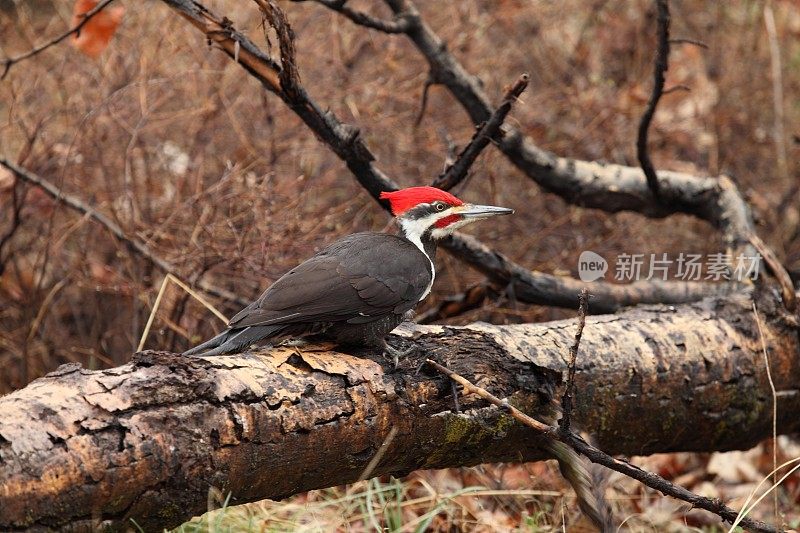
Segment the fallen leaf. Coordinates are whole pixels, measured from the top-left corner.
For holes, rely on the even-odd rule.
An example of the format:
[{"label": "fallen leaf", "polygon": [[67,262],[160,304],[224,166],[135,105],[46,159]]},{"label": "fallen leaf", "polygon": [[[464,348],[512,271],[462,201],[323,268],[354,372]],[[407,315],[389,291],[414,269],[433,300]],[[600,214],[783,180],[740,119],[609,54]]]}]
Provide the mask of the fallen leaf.
[{"label": "fallen leaf", "polygon": [[[121,21],[125,10],[122,6],[112,8],[106,8],[93,16],[72,39],[73,45],[89,57],[96,58],[105,50]],[[83,15],[97,6],[97,0],[76,0],[73,12],[73,26],[79,24]]]}]

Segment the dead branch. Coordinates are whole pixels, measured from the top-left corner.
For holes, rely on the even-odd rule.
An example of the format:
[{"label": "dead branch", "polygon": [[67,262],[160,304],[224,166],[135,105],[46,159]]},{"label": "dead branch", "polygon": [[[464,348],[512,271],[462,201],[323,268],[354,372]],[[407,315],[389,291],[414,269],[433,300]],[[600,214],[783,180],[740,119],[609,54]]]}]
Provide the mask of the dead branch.
[{"label": "dead branch", "polygon": [[530,304],[547,305],[568,308],[574,308],[576,298],[583,288],[588,288],[591,295],[591,310],[595,313],[615,312],[621,308],[642,303],[683,303],[695,301],[714,294],[721,295],[731,293],[742,288],[740,284],[728,283],[709,283],[685,281],[664,281],[660,280],[638,281],[623,285],[597,281],[588,284],[576,279],[532,271],[518,265],[500,253],[490,249],[469,235],[460,235],[458,240],[452,239],[444,241],[444,245],[449,252],[485,275],[496,285],[509,288],[516,300]]},{"label": "dead branch", "polygon": [[[361,137],[358,129],[342,122],[330,111],[323,112],[322,107],[311,98],[299,83],[299,77],[293,76],[281,81],[281,66],[235,29],[228,20],[215,15],[195,0],[162,0],[202,32],[227,55],[287,104],[323,143],[331,149],[345,164],[365,190],[387,210],[389,205],[378,199],[381,191],[397,190],[399,186],[376,166],[374,156]],[[523,302],[571,308],[583,284],[573,279],[533,273],[491,250],[473,238],[458,234],[442,243],[443,247],[474,268],[507,285],[513,281],[517,298]],[[624,286],[595,283],[592,288],[597,297],[592,307],[599,312],[610,311],[626,306],[644,302],[678,303],[696,300],[708,295],[733,289],[697,283],[646,281]],[[278,7],[268,0],[256,0],[267,20],[278,32],[282,53],[281,62],[293,66],[294,59],[287,43],[292,40],[288,25]],[[731,200],[731,208],[726,207],[727,219],[738,235],[739,222],[750,224],[746,204]],[[490,111],[481,122],[489,120],[492,115]],[[733,193],[739,198],[735,187],[730,183]],[[735,209],[740,205],[745,211],[741,213]],[[727,182],[721,182],[720,187],[728,187]],[[687,177],[690,182],[697,178]]]},{"label": "dead branch", "polygon": [[3,69],[0,75],[0,81],[4,80],[13,65],[20,62],[37,55],[42,52],[59,43],[73,34],[79,34],[84,25],[96,15],[116,0],[102,0],[93,8],[82,15],[80,21],[67,31],[48,41],[24,53],[14,57],[3,59],[0,63]]},{"label": "dead branch", "polygon": [[489,120],[478,126],[472,139],[458,156],[455,162],[451,165],[433,181],[432,186],[446,190],[450,190],[466,178],[468,171],[484,148],[492,141],[497,142],[502,134],[501,130],[504,121],[513,105],[528,85],[529,78],[528,74],[522,74],[506,92],[502,102],[493,113]]},{"label": "dead branch", "polygon": [[574,386],[577,356],[586,320],[586,316],[588,311],[589,297],[588,291],[585,287],[581,292],[579,298],[579,311],[577,328],[573,344],[571,345],[569,353],[570,357],[567,366],[567,377],[564,392],[561,400],[562,416],[559,422],[559,427],[563,430],[569,432],[570,430],[571,414],[573,403]]},{"label": "dead branch", "polygon": [[11,187],[12,202],[12,213],[10,225],[0,238],[0,276],[4,273],[7,259],[4,255],[3,251],[5,247],[12,239],[16,233],[22,226],[22,210],[25,204],[26,192],[20,194],[18,190],[18,185],[15,180]]},{"label": "dead branch", "polygon": [[[416,345],[419,352],[405,363],[410,370],[392,371],[378,353],[358,352],[361,358],[319,347],[277,349],[231,356],[192,359],[165,352],[142,352],[128,365],[94,372],[69,364],[0,400],[0,529],[128,526],[132,517],[144,531],[174,526],[205,510],[209,485],[231,496],[231,504],[287,495],[357,480],[394,426],[398,431],[371,475],[402,475],[416,469],[471,465],[485,462],[537,460],[552,455],[540,434],[512,421],[510,414],[471,395],[462,399],[462,414],[453,414],[449,380],[413,371],[426,359],[433,359],[537,420],[553,420],[553,400],[563,393],[564,349],[574,341],[574,320],[507,326],[476,324],[464,327],[404,326],[393,344]],[[750,297],[736,295],[683,306],[650,306],[607,316],[587,317],[575,374],[576,397],[573,416],[606,453],[638,455],[669,451],[746,449],[771,434],[771,396]],[[798,382],[800,339],[781,319],[778,303],[765,290],[759,305],[778,403],[778,432],[800,431]],[[624,462],[595,456],[595,449],[572,437],[567,444],[593,460],[651,483],[652,476]]]},{"label": "dead branch", "polygon": [[[753,254],[746,237],[755,229],[749,209],[734,183],[727,176],[703,177],[668,171],[657,172],[660,190],[671,201],[666,203],[655,201],[641,169],[626,166],[583,161],[560,157],[541,149],[530,138],[510,126],[497,146],[512,163],[548,192],[554,193],[571,204],[614,212],[626,210],[638,212],[651,217],[663,217],[679,212],[691,214],[708,221],[720,229],[726,246],[735,250],[743,246],[747,256]],[[409,28],[404,34],[410,39],[427,61],[433,78],[447,87],[469,115],[474,124],[481,124],[491,117],[493,110],[478,78],[467,72],[423,19],[412,0],[384,0],[396,15],[401,13],[409,22]]]},{"label": "dead branch", "polygon": [[311,1],[318,3],[332,10],[337,12],[359,25],[386,33],[390,34],[399,33],[403,33],[408,30],[409,24],[401,14],[395,16],[394,20],[389,21],[380,19],[363,12],[350,8],[347,4],[347,0],[291,0],[297,3]]},{"label": "dead branch", "polygon": [[769,270],[776,278],[781,288],[783,304],[788,311],[792,312],[796,309],[797,301],[791,277],[772,249],[768,247],[760,237],[755,234],[750,234],[750,242],[758,252]]},{"label": "dead branch", "polygon": [[[19,166],[0,156],[0,164],[9,170],[20,179],[41,189],[56,201],[77,212],[87,216],[108,230],[113,236],[126,245],[129,250],[142,257],[162,271],[179,277],[178,269],[152,251],[147,245],[138,239],[130,236],[117,224],[104,214],[86,203],[76,196],[65,192],[45,178]],[[216,287],[200,279],[196,284],[206,293],[228,300],[242,306],[248,305],[248,301],[225,289]]]},{"label": "dead branch", "polygon": [[637,156],[647,181],[648,186],[656,200],[662,200],[657,175],[648,151],[648,134],[649,128],[656,111],[660,98],[664,94],[665,74],[669,67],[670,41],[669,37],[670,17],[668,0],[655,0],[657,12],[657,49],[654,61],[654,79],[652,91],[645,110],[642,116],[638,127],[637,142]]},{"label": "dead branch", "polygon": [[[719,499],[712,499],[698,495],[665,479],[657,474],[646,471],[625,461],[618,460],[585,442],[582,438],[570,431],[567,424],[556,427],[545,424],[527,415],[512,405],[506,400],[502,400],[484,389],[473,384],[468,380],[429,358],[426,362],[464,387],[464,394],[473,393],[492,404],[510,413],[514,419],[547,437],[551,437],[571,446],[578,443],[575,448],[595,462],[640,481],[647,486],[665,494],[690,503],[695,507],[703,509],[718,515],[724,520],[731,524],[738,518],[738,512],[724,505]],[[768,532],[772,533],[780,530],[755,519],[745,518],[738,522],[751,531]]]}]

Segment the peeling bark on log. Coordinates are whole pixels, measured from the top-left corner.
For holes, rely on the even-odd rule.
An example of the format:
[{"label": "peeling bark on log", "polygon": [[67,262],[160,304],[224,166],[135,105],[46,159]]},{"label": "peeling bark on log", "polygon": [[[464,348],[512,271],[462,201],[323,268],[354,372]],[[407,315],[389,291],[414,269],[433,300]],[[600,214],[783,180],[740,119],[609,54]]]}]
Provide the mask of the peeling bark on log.
[{"label": "peeling bark on log", "polygon": [[[477,324],[465,327],[405,326],[397,343],[415,343],[421,348],[405,370],[391,373],[384,362],[330,351],[323,347],[279,348],[233,356],[190,358],[163,352],[141,352],[128,365],[94,372],[69,364],[0,400],[0,530],[51,529],[87,530],[103,525],[118,529],[131,527],[130,518],[147,531],[174,526],[205,510],[209,486],[232,493],[232,504],[267,498],[279,498],[311,489],[356,481],[393,426],[399,431],[372,475],[402,475],[414,470],[544,458],[535,433],[513,421],[508,415],[472,396],[462,400],[463,414],[453,414],[450,383],[441,375],[413,371],[418,362],[429,356],[542,420],[553,414],[548,401],[559,394],[575,323],[569,320],[535,325],[496,326]],[[749,296],[735,295],[690,305],[641,307],[621,313],[587,318],[577,369],[574,422],[595,435],[600,448],[614,454],[641,454],[687,450],[724,450],[749,447],[771,434],[771,396]],[[799,431],[800,340],[766,298],[760,303],[778,401],[780,432]]]}]

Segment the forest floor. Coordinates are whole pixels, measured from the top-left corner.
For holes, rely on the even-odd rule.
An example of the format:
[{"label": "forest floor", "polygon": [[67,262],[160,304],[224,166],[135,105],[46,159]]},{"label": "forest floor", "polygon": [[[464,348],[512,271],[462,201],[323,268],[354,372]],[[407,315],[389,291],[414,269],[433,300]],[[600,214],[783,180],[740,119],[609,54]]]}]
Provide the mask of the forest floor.
[{"label": "forest floor", "polygon": [[[125,9],[109,47],[93,59],[65,43],[14,67],[0,84],[0,153],[42,175],[102,211],[191,279],[201,274],[247,299],[334,237],[360,230],[387,228],[388,219],[361,190],[346,168],[282,105],[159,2],[119,2]],[[655,167],[701,175],[730,174],[753,207],[759,232],[789,269],[800,273],[800,202],[797,185],[800,157],[800,5],[793,1],[685,2],[672,3],[673,35],[703,40],[709,46],[674,45],[666,85],[690,87],[664,96],[650,131]],[[479,75],[494,102],[521,72],[531,73],[531,85],[508,119],[542,147],[563,156],[636,165],[635,132],[651,88],[655,30],[653,2],[643,0],[466,0],[458,2],[421,2],[424,16],[469,70]],[[0,247],[0,394],[9,392],[69,361],[96,369],[125,363],[135,350],[163,276],[102,229],[0,171],[0,237],[10,235]],[[402,480],[382,479],[239,507],[221,496],[208,499],[213,513],[181,527],[182,531],[285,531],[375,530],[408,531],[580,531],[576,502],[551,462],[417,472]],[[468,119],[444,88],[432,86],[425,115],[415,127],[427,70],[408,41],[356,27],[314,3],[281,2],[296,32],[300,75],[313,97],[360,130],[384,169],[404,186],[427,184],[442,169],[451,144],[462,147],[474,133]],[[575,277],[579,253],[589,249],[602,255],[712,253],[720,248],[715,230],[689,215],[660,220],[577,208],[543,192],[490,147],[475,164],[465,187],[456,192],[469,200],[513,207],[518,212],[497,225],[476,226],[471,232],[527,268]],[[773,466],[771,441],[749,451],[708,454],[683,453],[637,458],[637,462],[695,491],[739,507]],[[612,474],[607,491],[625,531],[722,530],[711,516],[655,494],[633,481]],[[0,0],[0,52],[7,57],[24,51],[69,27],[73,2]],[[180,351],[221,327],[220,322],[197,302],[172,288],[167,293],[146,347]],[[573,312],[528,305],[502,298],[446,322],[533,322],[574,316]],[[770,495],[753,512],[762,519],[796,528],[800,517],[800,477],[792,475],[776,490],[778,518]],[[440,253],[431,305],[483,279],[451,257]],[[261,23],[252,1],[216,0],[207,3],[262,45]],[[800,456],[795,440],[780,438],[777,463]],[[14,227],[14,198],[24,198],[21,223]],[[774,16],[778,56],[770,45],[769,12]],[[387,15],[371,2],[352,0],[349,5]],[[779,66],[782,100],[773,83],[773,64]],[[239,310],[230,302],[213,302],[228,315]]]}]

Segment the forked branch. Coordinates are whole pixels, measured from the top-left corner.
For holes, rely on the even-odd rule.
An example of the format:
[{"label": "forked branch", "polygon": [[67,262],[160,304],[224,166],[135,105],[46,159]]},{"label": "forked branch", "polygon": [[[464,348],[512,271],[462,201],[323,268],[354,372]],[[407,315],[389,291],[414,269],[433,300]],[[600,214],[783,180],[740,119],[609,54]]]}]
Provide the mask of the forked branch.
[{"label": "forked branch", "polygon": [[[281,50],[280,64],[262,51],[251,41],[232,26],[229,20],[216,16],[198,2],[187,0],[162,0],[197,28],[212,42],[282,100],[309,128],[326,145],[341,159],[366,191],[388,211],[388,205],[379,199],[380,192],[399,189],[399,185],[376,166],[374,156],[361,137],[358,128],[342,122],[330,111],[322,111],[322,107],[310,97],[301,84],[298,75],[286,76],[281,73],[282,65],[295,65],[293,47],[288,44],[292,39],[291,29],[279,8],[272,0],[255,0],[268,24],[277,32]],[[443,247],[474,268],[498,279],[506,278],[506,285],[512,280],[507,276],[508,268],[521,274],[512,278],[523,285],[516,295],[520,301],[571,308],[583,284],[573,279],[533,273],[495,252],[473,238],[462,235],[456,235],[443,242]],[[592,305],[598,312],[612,310],[643,301],[669,303],[693,301],[707,295],[730,289],[716,285],[677,283],[640,282],[636,287],[616,289],[614,285],[595,282],[592,293],[607,294],[603,303],[600,296]],[[500,256],[505,270],[495,272]],[[621,297],[621,301],[611,301],[617,296]],[[514,86],[521,92],[521,83]],[[490,112],[485,120],[492,118]],[[657,294],[660,299],[652,300]]]},{"label": "forked branch", "polygon": [[593,462],[637,480],[643,484],[664,494],[689,503],[693,506],[715,514],[731,524],[738,519],[738,523],[749,531],[768,533],[776,533],[780,530],[764,522],[747,517],[739,519],[739,513],[728,507],[720,500],[701,496],[669,481],[655,473],[647,471],[626,461],[616,459],[588,443],[565,427],[558,427],[545,424],[529,416],[505,400],[499,398],[435,361],[428,359],[427,363],[464,387],[464,394],[474,393],[485,400],[510,414],[515,420],[539,432],[544,436],[561,442],[583,455]]},{"label": "forked branch", "polygon": [[661,197],[657,175],[648,151],[648,131],[661,97],[664,93],[665,74],[668,69],[668,61],[670,50],[670,40],[669,35],[670,17],[668,0],[655,0],[657,11],[657,50],[654,62],[654,81],[652,91],[644,113],[639,124],[637,138],[637,156],[651,191],[656,200],[660,201]]},{"label": "forked branch", "polygon": [[513,105],[528,85],[529,79],[528,74],[523,74],[507,89],[502,102],[487,121],[479,126],[471,140],[458,156],[455,162],[434,180],[432,186],[446,190],[450,190],[465,179],[469,170],[485,147],[492,141],[498,142],[502,135],[501,129],[505,120]]}]

